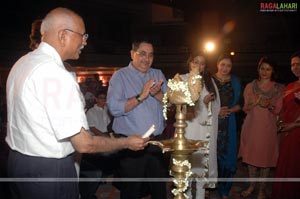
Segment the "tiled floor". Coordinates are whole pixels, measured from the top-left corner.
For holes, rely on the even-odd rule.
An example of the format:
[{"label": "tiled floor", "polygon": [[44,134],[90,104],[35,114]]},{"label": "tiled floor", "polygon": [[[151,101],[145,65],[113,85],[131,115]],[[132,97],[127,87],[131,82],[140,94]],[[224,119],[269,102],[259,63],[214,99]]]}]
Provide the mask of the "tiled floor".
[{"label": "tiled floor", "polygon": [[[98,189],[96,194],[98,198],[99,199],[119,199],[120,193],[117,189],[112,186],[111,187],[111,183],[107,183],[105,184],[101,184]],[[241,191],[247,188],[248,184],[247,182],[234,182],[230,193],[229,199],[253,199],[257,198],[258,191],[256,191],[250,195],[246,198],[241,197],[240,195]],[[237,178],[242,178],[247,177],[247,167],[244,165],[239,161],[237,167],[238,168],[237,172],[235,176]],[[220,199],[220,197],[217,191],[218,190],[212,190],[209,195],[210,196],[205,199]],[[267,186],[267,191],[266,189],[268,199],[271,193],[271,183],[268,183]],[[169,196],[171,197],[167,199],[172,199],[173,197],[174,196]],[[150,197],[146,199],[151,199]],[[269,175],[272,175],[272,171],[271,174]],[[147,198],[142,198],[145,199]]]}]

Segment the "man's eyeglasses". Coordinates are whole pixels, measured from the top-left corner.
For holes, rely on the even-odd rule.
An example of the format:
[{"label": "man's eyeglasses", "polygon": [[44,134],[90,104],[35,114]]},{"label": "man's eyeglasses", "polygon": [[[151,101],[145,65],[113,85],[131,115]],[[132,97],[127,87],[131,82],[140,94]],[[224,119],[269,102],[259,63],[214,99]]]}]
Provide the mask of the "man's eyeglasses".
[{"label": "man's eyeglasses", "polygon": [[136,51],[135,53],[141,57],[148,57],[153,58],[154,57],[153,53],[148,53],[144,51]]},{"label": "man's eyeglasses", "polygon": [[70,29],[65,29],[63,30],[69,31],[76,34],[80,35],[82,38],[82,39],[87,40],[89,36],[87,33],[83,34],[82,34],[78,32],[76,32]]}]

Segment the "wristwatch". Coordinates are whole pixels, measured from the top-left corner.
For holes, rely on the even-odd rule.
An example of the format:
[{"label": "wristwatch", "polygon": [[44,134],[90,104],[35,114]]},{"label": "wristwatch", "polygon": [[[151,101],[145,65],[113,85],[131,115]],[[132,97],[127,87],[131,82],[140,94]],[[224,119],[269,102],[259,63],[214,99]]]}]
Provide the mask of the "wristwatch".
[{"label": "wristwatch", "polygon": [[135,97],[139,104],[140,103],[142,102],[141,96],[140,98],[140,94],[136,95]]}]

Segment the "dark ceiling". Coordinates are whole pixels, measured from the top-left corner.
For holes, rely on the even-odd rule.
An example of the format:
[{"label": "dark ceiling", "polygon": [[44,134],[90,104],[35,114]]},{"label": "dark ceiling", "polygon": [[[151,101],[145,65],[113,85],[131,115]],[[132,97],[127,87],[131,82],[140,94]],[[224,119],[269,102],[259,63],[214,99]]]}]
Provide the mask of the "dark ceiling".
[{"label": "dark ceiling", "polygon": [[[83,56],[87,54],[115,54],[115,48],[119,49],[118,53],[124,52],[127,57],[132,34],[140,28],[146,28],[157,40],[158,48],[167,48],[195,47],[200,37],[203,38],[208,34],[220,39],[223,45],[228,49],[233,49],[242,56],[236,58],[237,63],[248,67],[255,65],[260,55],[265,54],[271,54],[279,59],[279,63],[287,66],[290,53],[300,48],[300,39],[299,35],[300,19],[299,15],[300,11],[294,12],[260,12],[260,3],[267,1],[250,0],[141,0],[13,0],[1,2],[0,14],[1,26],[0,38],[1,42],[0,51],[0,68],[4,65],[11,65],[20,55],[29,50],[28,45],[28,36],[30,32],[30,25],[33,20],[39,18],[43,18],[48,11],[58,6],[67,7],[72,9],[79,13],[85,19],[87,31],[91,35],[88,46],[84,51]],[[184,11],[184,20],[182,24],[152,24],[149,20],[149,10],[145,10],[150,3],[155,3],[172,7]],[[224,27],[227,22],[231,22],[235,24],[234,30],[229,33],[224,34]],[[211,12],[215,14],[211,16],[218,16],[217,20],[209,17]],[[82,63],[93,60],[81,58]],[[212,28],[214,32],[209,30],[210,27],[217,24],[217,28]],[[204,13],[207,17],[203,20]]]},{"label": "dark ceiling", "polygon": [[[33,20],[37,18],[42,18],[51,9],[58,6],[62,6],[70,8],[82,15],[87,24],[87,30],[92,29],[99,24],[104,23],[103,26],[107,26],[114,31],[116,24],[112,23],[110,25],[104,24],[110,22],[118,22],[118,21],[130,23],[138,17],[143,18],[145,11],[143,5],[149,3],[156,3],[173,7],[184,11],[184,18],[185,22],[194,25],[196,30],[199,28],[199,19],[203,12],[218,12],[220,26],[230,19],[236,22],[236,31],[243,32],[253,32],[257,36],[271,32],[277,35],[298,35],[297,27],[300,25],[299,15],[300,11],[291,13],[286,12],[278,13],[263,13],[259,11],[259,6],[261,1],[255,0],[248,1],[246,0],[160,0],[24,0],[12,0],[10,1],[2,1],[0,11],[1,28],[2,30],[0,34],[2,41],[6,38],[14,35],[18,36],[22,34],[27,34],[30,29],[30,25]],[[252,40],[256,38],[248,38]],[[208,25],[211,22],[207,21]],[[295,37],[296,40],[300,37]]]}]

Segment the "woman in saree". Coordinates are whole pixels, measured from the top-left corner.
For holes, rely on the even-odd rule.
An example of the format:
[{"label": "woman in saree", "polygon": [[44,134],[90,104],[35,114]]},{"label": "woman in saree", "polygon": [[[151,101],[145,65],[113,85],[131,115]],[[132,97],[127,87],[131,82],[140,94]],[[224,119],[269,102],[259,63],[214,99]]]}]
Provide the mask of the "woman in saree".
[{"label": "woman in saree", "polygon": [[300,198],[300,184],[299,180],[295,182],[289,180],[292,178],[300,178],[300,155],[299,151],[300,141],[300,50],[291,56],[291,72],[299,79],[296,81],[291,83],[286,87],[284,96],[283,101],[283,107],[280,116],[281,121],[280,130],[281,139],[279,156],[277,166],[274,177],[276,178],[286,178],[286,180],[282,180],[273,183],[272,194],[272,199],[291,199]]}]

